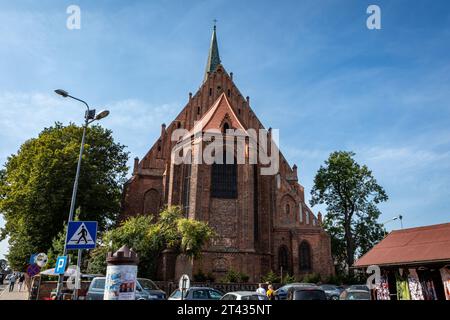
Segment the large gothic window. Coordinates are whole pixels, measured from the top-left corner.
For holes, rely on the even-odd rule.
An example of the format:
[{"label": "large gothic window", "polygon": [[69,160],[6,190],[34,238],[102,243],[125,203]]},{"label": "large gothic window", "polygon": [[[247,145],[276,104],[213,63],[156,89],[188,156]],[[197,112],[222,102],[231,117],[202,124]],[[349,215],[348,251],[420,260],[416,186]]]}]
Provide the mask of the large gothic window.
[{"label": "large gothic window", "polygon": [[221,164],[213,163],[211,170],[211,196],[217,198],[223,198],[232,199],[237,198],[237,166],[235,158],[232,164],[226,164],[226,154],[224,151],[223,156],[223,163]]},{"label": "large gothic window", "polygon": [[288,250],[286,246],[281,246],[278,251],[278,262],[279,270],[283,269],[284,271],[288,270],[289,266],[289,255]]},{"label": "large gothic window", "polygon": [[186,218],[188,217],[190,202],[190,189],[191,169],[191,165],[189,164],[185,164],[183,170],[183,197],[182,201],[183,207],[183,211]]},{"label": "large gothic window", "polygon": [[309,271],[312,269],[311,258],[311,249],[309,243],[305,241],[304,241],[300,244],[299,249],[299,265],[300,271]]}]

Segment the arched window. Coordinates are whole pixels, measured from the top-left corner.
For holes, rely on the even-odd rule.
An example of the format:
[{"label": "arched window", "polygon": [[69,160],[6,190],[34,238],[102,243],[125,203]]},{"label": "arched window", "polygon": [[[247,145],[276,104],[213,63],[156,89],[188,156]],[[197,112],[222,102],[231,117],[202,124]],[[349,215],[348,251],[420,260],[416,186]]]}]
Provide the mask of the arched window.
[{"label": "arched window", "polygon": [[300,244],[299,249],[299,265],[300,271],[309,271],[312,269],[311,258],[311,249],[309,243],[305,241],[304,241]]},{"label": "arched window", "polygon": [[221,164],[213,163],[211,169],[211,196],[215,198],[220,198],[233,199],[237,198],[237,166],[235,158],[232,164],[226,164],[226,152],[223,152],[223,163]]},{"label": "arched window", "polygon": [[289,268],[289,254],[288,250],[286,246],[281,246],[278,251],[278,264],[279,270],[283,269],[285,273]]},{"label": "arched window", "polygon": [[224,123],[223,128],[223,133],[225,134],[228,132],[226,131],[230,129],[230,127],[228,123]]},{"label": "arched window", "polygon": [[285,207],[285,211],[286,215],[289,215],[290,213],[290,205],[287,203]]}]

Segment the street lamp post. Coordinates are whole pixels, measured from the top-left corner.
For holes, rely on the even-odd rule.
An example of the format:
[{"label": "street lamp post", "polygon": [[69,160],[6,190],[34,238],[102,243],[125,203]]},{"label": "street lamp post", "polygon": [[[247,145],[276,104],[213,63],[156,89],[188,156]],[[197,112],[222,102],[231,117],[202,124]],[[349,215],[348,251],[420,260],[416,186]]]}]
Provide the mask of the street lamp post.
[{"label": "street lamp post", "polygon": [[[401,228],[402,230],[403,228],[403,221],[402,223],[403,216],[401,215],[399,215],[395,217],[386,221],[383,223],[382,224],[383,226],[390,222],[398,220],[400,220]],[[385,234],[386,236],[386,231]]]},{"label": "street lamp post", "polygon": [[[82,156],[84,151],[85,138],[88,125],[93,122],[99,120],[108,116],[110,111],[105,110],[97,114],[96,113],[95,109],[91,110],[88,104],[84,101],[78,98],[72,96],[68,94],[68,92],[58,88],[55,92],[65,98],[68,97],[83,103],[87,109],[85,115],[85,122],[83,128],[82,140],[81,143],[75,179],[73,187],[71,202],[68,221],[70,223],[73,219],[74,211],[78,187],[78,183],[80,172]],[[64,274],[59,275],[56,294],[58,299],[60,299],[64,276]],[[63,252],[63,256],[67,256],[67,251],[66,247],[67,243],[67,237],[68,235],[66,231],[66,235],[65,242]],[[81,251],[79,251],[77,265],[80,266]]]}]

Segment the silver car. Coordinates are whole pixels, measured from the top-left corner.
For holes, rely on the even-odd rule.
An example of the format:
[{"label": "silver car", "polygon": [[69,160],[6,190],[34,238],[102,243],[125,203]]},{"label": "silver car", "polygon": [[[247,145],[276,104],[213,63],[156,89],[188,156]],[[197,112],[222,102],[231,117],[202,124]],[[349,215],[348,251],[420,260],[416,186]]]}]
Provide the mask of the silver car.
[{"label": "silver car", "polygon": [[225,294],[221,299],[222,300],[229,300],[227,301],[234,300],[268,300],[268,296],[258,293],[254,291],[237,291],[235,292],[230,292]]},{"label": "silver car", "polygon": [[[149,279],[138,278],[136,282],[135,300],[165,300],[166,296],[165,292],[159,289],[154,282]],[[92,280],[86,296],[86,300],[103,300],[105,288],[106,277],[97,277]]]},{"label": "silver car", "polygon": [[[207,287],[191,287],[184,292],[183,300],[220,300],[224,294],[219,291],[215,289]],[[177,288],[170,296],[167,300],[181,300],[182,296],[181,295],[181,291]]]}]

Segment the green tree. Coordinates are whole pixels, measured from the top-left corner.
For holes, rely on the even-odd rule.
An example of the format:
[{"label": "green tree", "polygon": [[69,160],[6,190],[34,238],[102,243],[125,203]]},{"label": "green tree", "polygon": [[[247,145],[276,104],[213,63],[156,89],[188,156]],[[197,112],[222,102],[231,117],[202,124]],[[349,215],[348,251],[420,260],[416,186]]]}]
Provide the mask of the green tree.
[{"label": "green tree", "polygon": [[354,159],[355,154],[351,152],[338,151],[330,154],[329,158],[325,161],[325,165],[320,167],[314,179],[314,186],[311,192],[312,198],[310,202],[312,206],[324,203],[327,207],[327,214],[324,220],[324,227],[331,237],[333,257],[345,268],[352,266],[356,256],[362,255],[381,239],[384,233],[382,225],[377,222],[380,214],[377,204],[386,201],[388,197],[383,188],[379,185],[366,165],[359,165]]},{"label": "green tree", "polygon": [[[57,122],[54,126],[44,129],[37,138],[33,138],[23,143],[17,153],[10,156],[0,173],[0,210],[6,222],[5,226],[1,231],[1,240],[9,236],[9,251],[7,258],[12,268],[23,269],[32,253],[45,252],[51,247],[53,240],[63,228],[64,222],[67,220],[83,128],[72,124],[65,126]],[[128,153],[124,151],[124,146],[114,142],[111,131],[97,125],[88,128],[80,175],[76,206],[80,211],[80,220],[91,220],[98,221],[100,231],[115,221],[120,209],[121,189],[126,177]]]},{"label": "green tree", "polygon": [[160,213],[158,218],[146,215],[140,215],[131,217],[124,221],[117,227],[104,233],[101,241],[103,245],[101,245],[91,252],[88,265],[88,273],[105,273],[106,269],[105,259],[108,251],[112,252],[118,250],[121,246],[126,245],[133,249],[138,254],[139,260],[139,266],[138,271],[140,276],[149,277],[155,277],[158,258],[164,249],[171,249],[178,253],[182,253],[194,259],[199,257],[202,248],[211,238],[215,236],[215,232],[204,222],[184,218],[182,212],[179,207],[174,206],[165,209]]}]

